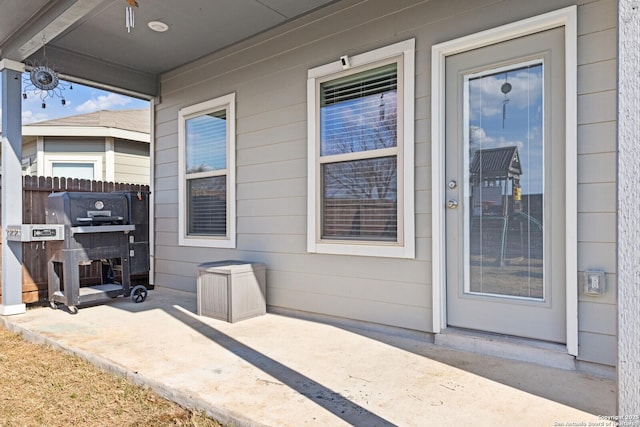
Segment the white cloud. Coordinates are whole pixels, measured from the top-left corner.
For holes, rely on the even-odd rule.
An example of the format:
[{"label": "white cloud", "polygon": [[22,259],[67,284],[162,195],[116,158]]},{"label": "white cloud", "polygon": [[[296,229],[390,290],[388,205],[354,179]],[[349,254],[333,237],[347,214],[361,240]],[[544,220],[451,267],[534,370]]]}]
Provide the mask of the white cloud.
[{"label": "white cloud", "polygon": [[[535,108],[536,113],[539,111],[542,94],[543,83],[541,74],[535,72],[519,71],[514,74],[510,74],[506,81],[504,74],[500,74],[488,76],[471,81],[469,90],[471,110],[470,113],[472,118],[477,118],[478,108],[480,108],[484,117],[488,117],[502,114],[504,104],[506,100],[507,109],[513,108],[521,110],[531,107]],[[511,85],[511,90],[505,95],[502,91],[502,86],[507,82]]]},{"label": "white cloud", "polygon": [[25,110],[23,111],[22,112],[22,124],[27,124],[41,121],[48,120],[49,118],[48,114],[44,112],[36,112],[33,110]]},{"label": "white cloud", "polygon": [[521,150],[524,146],[523,142],[518,140],[508,140],[502,136],[496,138],[489,136],[483,128],[473,125],[469,127],[469,148],[472,153],[479,149],[485,149],[498,148],[512,146],[516,146]]},{"label": "white cloud", "polygon": [[124,106],[132,101],[130,99],[122,95],[111,93],[111,94],[98,96],[97,98],[90,99],[86,101],[74,109],[80,113],[89,113],[101,110],[105,110],[110,109],[117,106]]}]

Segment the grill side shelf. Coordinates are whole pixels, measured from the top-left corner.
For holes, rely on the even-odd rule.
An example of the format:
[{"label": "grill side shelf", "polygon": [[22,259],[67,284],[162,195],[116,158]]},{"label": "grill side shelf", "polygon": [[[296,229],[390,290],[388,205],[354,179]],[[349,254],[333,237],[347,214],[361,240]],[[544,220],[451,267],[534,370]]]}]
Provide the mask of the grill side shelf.
[{"label": "grill side shelf", "polygon": [[71,234],[94,233],[117,232],[123,232],[126,234],[130,232],[135,230],[135,225],[131,224],[132,225],[110,225],[88,226],[82,226],[70,227]]}]

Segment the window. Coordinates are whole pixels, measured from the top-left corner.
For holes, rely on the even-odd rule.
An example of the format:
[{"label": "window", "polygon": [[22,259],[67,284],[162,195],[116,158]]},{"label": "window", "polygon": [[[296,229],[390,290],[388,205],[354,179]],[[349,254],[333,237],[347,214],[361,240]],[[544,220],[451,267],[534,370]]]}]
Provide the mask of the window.
[{"label": "window", "polygon": [[52,165],[52,175],[55,177],[59,177],[74,178],[92,180],[94,179],[94,165],[91,163],[75,163],[54,162]]},{"label": "window", "polygon": [[309,175],[308,200],[308,252],[413,258],[415,256],[414,215],[414,52],[414,39],[349,58],[345,61],[338,61],[308,71]]},{"label": "window", "polygon": [[179,113],[179,244],[187,246],[203,246],[231,248],[235,247],[235,93],[181,109]]},{"label": "window", "polygon": [[103,164],[104,160],[102,154],[91,155],[55,154],[44,153],[44,176],[71,178],[97,180],[103,180]]}]

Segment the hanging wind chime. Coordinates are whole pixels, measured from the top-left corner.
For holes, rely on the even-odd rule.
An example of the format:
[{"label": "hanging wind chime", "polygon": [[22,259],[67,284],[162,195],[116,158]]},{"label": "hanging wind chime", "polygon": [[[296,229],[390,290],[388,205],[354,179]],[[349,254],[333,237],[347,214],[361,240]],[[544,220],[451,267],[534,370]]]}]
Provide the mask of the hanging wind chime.
[{"label": "hanging wind chime", "polygon": [[41,62],[35,61],[27,61],[27,66],[32,68],[27,76],[23,80],[23,99],[27,100],[29,91],[41,99],[41,107],[46,109],[46,98],[51,97],[57,96],[61,98],[61,103],[64,107],[67,103],[62,91],[67,89],[72,90],[73,88],[72,84],[60,81],[57,73],[53,68],[49,66],[46,56],[46,39],[43,35],[43,58]]},{"label": "hanging wind chime", "polygon": [[125,25],[129,34],[131,29],[135,27],[135,15],[133,7],[138,7],[138,2],[135,0],[126,0],[127,4],[128,4],[125,9]]},{"label": "hanging wind chime", "polygon": [[505,72],[505,81],[501,86],[501,91],[504,95],[503,103],[502,108],[502,128],[504,129],[505,125],[506,115],[506,106],[509,101],[509,98],[507,97],[508,93],[512,90],[512,86],[507,80],[507,75]]}]

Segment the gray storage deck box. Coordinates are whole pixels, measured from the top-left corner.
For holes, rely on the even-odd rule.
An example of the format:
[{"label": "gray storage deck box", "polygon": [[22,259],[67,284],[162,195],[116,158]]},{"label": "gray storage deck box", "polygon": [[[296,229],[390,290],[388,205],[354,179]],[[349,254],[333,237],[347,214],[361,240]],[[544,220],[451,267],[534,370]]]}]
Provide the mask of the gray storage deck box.
[{"label": "gray storage deck box", "polygon": [[200,264],[197,269],[197,314],[231,322],[266,314],[266,306],[265,265],[261,263],[227,260],[229,261],[211,262]]}]

